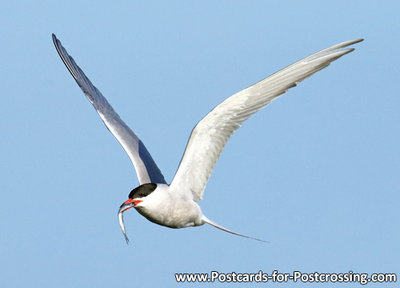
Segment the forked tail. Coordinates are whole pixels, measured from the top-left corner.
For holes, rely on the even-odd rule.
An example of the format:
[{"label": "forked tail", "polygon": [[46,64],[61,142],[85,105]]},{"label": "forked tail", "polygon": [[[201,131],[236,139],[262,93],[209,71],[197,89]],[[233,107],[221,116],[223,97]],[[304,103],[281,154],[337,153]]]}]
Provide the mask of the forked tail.
[{"label": "forked tail", "polygon": [[260,239],[244,235],[230,230],[217,224],[209,219],[203,215],[202,218],[202,220],[206,223],[215,227],[226,232],[239,236],[255,240],[262,242],[269,243],[271,242]]}]

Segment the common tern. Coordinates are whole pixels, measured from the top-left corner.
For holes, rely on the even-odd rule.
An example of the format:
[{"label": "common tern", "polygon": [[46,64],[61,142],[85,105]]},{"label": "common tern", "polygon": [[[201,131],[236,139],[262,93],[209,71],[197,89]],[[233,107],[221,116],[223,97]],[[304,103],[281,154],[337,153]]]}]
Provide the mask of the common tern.
[{"label": "common tern", "polygon": [[196,125],[192,131],[178,169],[171,183],[167,183],[158,167],[143,143],[131,129],[126,125],[101,93],[91,82],[62,45],[56,36],[52,34],[54,44],[60,57],[79,86],[92,104],[110,132],[114,135],[127,153],[135,168],[138,179],[140,185],[132,190],[129,195],[129,199],[120,206],[118,217],[121,228],[127,243],[128,241],[123,220],[123,212],[133,208],[150,221],[160,225],[172,228],[180,228],[196,226],[200,226],[206,223],[224,231],[240,236],[261,241],[263,240],[237,233],[217,224],[206,217],[197,202],[202,200],[204,190],[214,166],[228,139],[250,116],[262,108],[309,76],[326,67],[333,61],[355,49],[346,47],[364,40],[358,39],[341,43],[315,53],[281,70],[228,98],[213,109]]}]

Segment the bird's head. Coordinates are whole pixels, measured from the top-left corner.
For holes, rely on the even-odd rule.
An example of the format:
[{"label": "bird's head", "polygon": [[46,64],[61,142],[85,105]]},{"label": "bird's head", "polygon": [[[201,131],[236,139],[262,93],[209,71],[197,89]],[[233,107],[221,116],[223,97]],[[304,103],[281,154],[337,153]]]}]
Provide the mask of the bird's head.
[{"label": "bird's head", "polygon": [[151,183],[147,183],[139,186],[135,188],[131,191],[129,195],[129,199],[124,202],[120,207],[119,213],[122,213],[132,208],[134,208],[144,201],[145,197],[152,193],[157,187],[157,184]]},{"label": "bird's head", "polygon": [[141,205],[141,204],[145,199],[145,197],[149,195],[151,193],[157,188],[157,185],[153,183],[148,183],[141,185],[132,190],[129,195],[129,199],[124,202],[120,207],[118,214],[119,222],[126,241],[128,244],[129,240],[126,234],[123,218],[123,212],[124,212],[132,208],[135,208]]}]

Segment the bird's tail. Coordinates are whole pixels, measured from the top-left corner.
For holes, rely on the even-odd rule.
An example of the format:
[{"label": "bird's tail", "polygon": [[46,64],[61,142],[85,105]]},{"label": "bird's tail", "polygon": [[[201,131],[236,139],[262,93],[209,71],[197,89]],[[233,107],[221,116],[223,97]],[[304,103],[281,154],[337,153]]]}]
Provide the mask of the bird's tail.
[{"label": "bird's tail", "polygon": [[215,227],[226,232],[239,236],[255,240],[267,243],[269,243],[271,242],[267,241],[260,239],[244,235],[233,231],[219,225],[209,219],[203,215],[202,218],[202,220],[206,223]]}]

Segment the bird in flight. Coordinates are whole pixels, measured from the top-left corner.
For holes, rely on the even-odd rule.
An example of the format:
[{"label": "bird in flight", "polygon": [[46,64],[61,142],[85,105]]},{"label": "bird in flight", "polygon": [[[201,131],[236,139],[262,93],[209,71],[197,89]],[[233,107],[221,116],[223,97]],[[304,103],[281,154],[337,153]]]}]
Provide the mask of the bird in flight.
[{"label": "bird in flight", "polygon": [[263,240],[237,233],[219,225],[207,218],[202,212],[197,202],[201,200],[207,183],[214,166],[230,136],[253,114],[270,103],[276,98],[306,78],[326,67],[333,61],[353,51],[355,48],[345,48],[364,40],[358,39],[344,42],[325,49],[311,55],[275,73],[255,84],[231,96],[211,110],[203,119],[199,121],[192,131],[178,169],[171,183],[167,183],[163,175],[143,143],[133,131],[127,126],[101,93],[91,82],[62,45],[59,39],[52,33],[54,44],[60,57],[75,80],[102,119],[108,129],[117,139],[127,153],[135,168],[140,185],[132,190],[129,194],[129,198],[120,207],[118,215],[120,225],[127,244],[128,240],[123,219],[123,212],[133,208],[150,221],[160,225],[172,228],[182,228],[202,225],[207,223],[219,229],[236,235],[261,241]]}]

